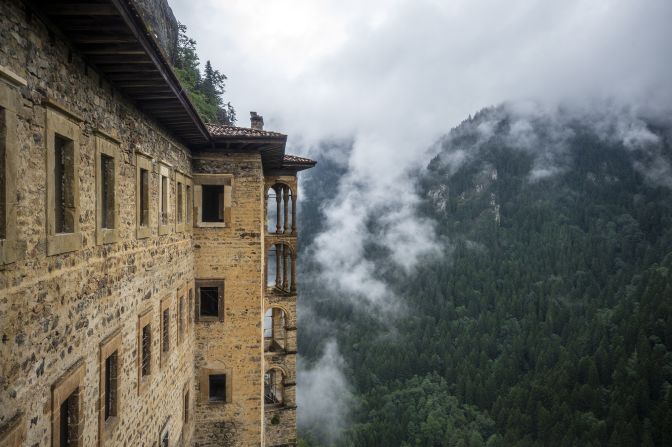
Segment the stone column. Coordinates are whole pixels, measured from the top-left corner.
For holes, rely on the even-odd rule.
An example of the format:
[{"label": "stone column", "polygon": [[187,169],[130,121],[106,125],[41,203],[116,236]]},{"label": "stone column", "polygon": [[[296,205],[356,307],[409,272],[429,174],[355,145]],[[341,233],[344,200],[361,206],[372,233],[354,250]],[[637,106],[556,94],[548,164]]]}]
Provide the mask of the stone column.
[{"label": "stone column", "polygon": [[286,185],[282,187],[283,192],[284,212],[284,222],[283,233],[285,233],[289,232],[288,217],[288,209],[289,189]]},{"label": "stone column", "polygon": [[281,205],[281,196],[280,198],[281,191],[280,189],[274,186],[273,189],[275,191],[276,195],[276,234],[281,232],[280,231],[280,225]]},{"label": "stone column", "polygon": [[292,234],[296,234],[297,222],[297,208],[296,210],[297,203],[297,199],[296,194],[294,191],[291,198],[292,202],[292,225],[291,232]]}]

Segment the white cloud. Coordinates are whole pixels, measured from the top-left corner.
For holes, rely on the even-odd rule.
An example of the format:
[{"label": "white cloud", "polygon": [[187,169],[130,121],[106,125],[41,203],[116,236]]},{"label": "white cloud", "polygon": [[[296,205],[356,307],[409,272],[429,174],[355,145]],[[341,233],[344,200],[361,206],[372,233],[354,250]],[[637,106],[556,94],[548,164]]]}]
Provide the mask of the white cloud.
[{"label": "white cloud", "polygon": [[349,420],[349,415],[353,404],[352,393],[344,372],[345,363],[338,350],[336,342],[331,340],[326,345],[321,358],[315,364],[308,364],[300,357],[298,363],[298,380],[301,385],[297,390],[297,403],[301,410],[297,414],[299,426],[309,427],[319,438],[334,441],[346,426]]}]

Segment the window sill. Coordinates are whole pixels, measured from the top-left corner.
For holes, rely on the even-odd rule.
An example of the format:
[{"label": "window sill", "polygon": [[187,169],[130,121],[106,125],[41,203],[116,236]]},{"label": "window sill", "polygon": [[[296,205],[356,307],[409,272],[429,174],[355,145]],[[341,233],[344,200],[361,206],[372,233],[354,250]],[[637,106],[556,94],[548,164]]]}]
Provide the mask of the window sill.
[{"label": "window sill", "polygon": [[145,226],[141,226],[137,227],[136,235],[137,239],[142,239],[149,238],[151,235],[151,231],[149,227]]},{"label": "window sill", "polygon": [[159,227],[158,234],[161,235],[166,235],[170,233],[170,225],[168,224],[164,225],[160,225]]},{"label": "window sill", "polygon": [[0,265],[10,264],[16,261],[16,249],[15,244],[13,240],[4,239],[0,239]]},{"label": "window sill", "polygon": [[97,245],[102,245],[116,243],[119,239],[118,234],[118,230],[116,229],[98,228],[96,233],[97,239]]},{"label": "window sill", "polygon": [[47,255],[50,256],[75,251],[81,248],[82,238],[80,232],[74,233],[66,233],[48,236],[47,241]]},{"label": "window sill", "polygon": [[198,222],[196,226],[200,228],[225,228],[229,226],[226,222]]}]

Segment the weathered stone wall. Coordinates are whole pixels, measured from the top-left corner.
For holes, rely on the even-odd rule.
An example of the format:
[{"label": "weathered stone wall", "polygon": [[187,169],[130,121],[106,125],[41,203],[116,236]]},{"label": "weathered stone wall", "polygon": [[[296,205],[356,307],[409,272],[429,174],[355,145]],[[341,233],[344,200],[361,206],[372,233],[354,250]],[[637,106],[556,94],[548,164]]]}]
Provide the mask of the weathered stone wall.
[{"label": "weathered stone wall", "polygon": [[262,328],[263,306],[264,199],[264,181],[260,154],[203,154],[193,156],[193,174],[233,174],[231,225],[227,228],[194,228],[194,247],[195,277],[202,279],[223,279],[225,283],[224,301],[225,313],[223,322],[196,323],[196,353],[195,366],[197,371],[203,368],[230,369],[233,393],[230,403],[210,403],[205,399],[199,399],[196,408],[195,444],[199,446],[249,446],[261,444],[263,407],[263,339]]},{"label": "weathered stone wall", "polygon": [[[25,445],[51,446],[51,387],[71,365],[83,358],[86,368],[83,386],[83,445],[92,446],[98,444],[99,343],[119,327],[123,336],[120,357],[120,419],[112,436],[114,445],[147,446],[156,444],[162,427],[167,421],[173,446],[182,434],[182,391],[185,383],[193,385],[193,333],[177,346],[176,304],[175,297],[178,287],[193,284],[193,255],[191,234],[186,232],[157,236],[158,183],[156,173],[152,177],[151,237],[141,240],[136,239],[136,149],[187,173],[190,171],[190,153],[169,138],[144,116],[117,94],[90,69],[86,73],[84,61],[74,52],[69,62],[69,45],[57,37],[52,45],[47,30],[36,17],[28,23],[19,1],[1,1],[0,9],[0,64],[27,80],[27,87],[19,88],[23,103],[18,111],[17,234],[19,260],[0,269],[0,426],[20,412],[27,433]],[[54,256],[46,255],[46,166],[45,125],[46,107],[42,102],[48,98],[60,102],[72,115],[81,117],[81,122],[73,118],[80,132],[80,156],[79,162],[81,250]],[[120,206],[119,242],[96,246],[95,227],[95,129],[100,129],[120,140],[117,195]],[[151,307],[153,334],[153,372],[148,389],[138,397],[136,335],[138,314]],[[159,300],[171,295],[171,354],[167,364],[159,369]],[[174,209],[174,186],[172,182],[170,209]]]}]

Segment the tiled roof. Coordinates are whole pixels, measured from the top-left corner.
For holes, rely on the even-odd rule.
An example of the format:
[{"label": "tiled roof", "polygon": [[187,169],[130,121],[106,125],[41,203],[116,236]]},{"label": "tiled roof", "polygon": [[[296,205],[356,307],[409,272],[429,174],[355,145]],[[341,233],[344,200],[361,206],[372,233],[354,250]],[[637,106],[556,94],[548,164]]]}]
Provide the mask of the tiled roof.
[{"label": "tiled roof", "polygon": [[227,125],[213,124],[205,124],[212,137],[283,137],[287,136],[281,133],[264,130],[258,130],[256,129],[239,127]]},{"label": "tiled roof", "polygon": [[285,154],[283,158],[283,165],[315,165],[317,162],[313,160],[306,158],[293,155]]}]

